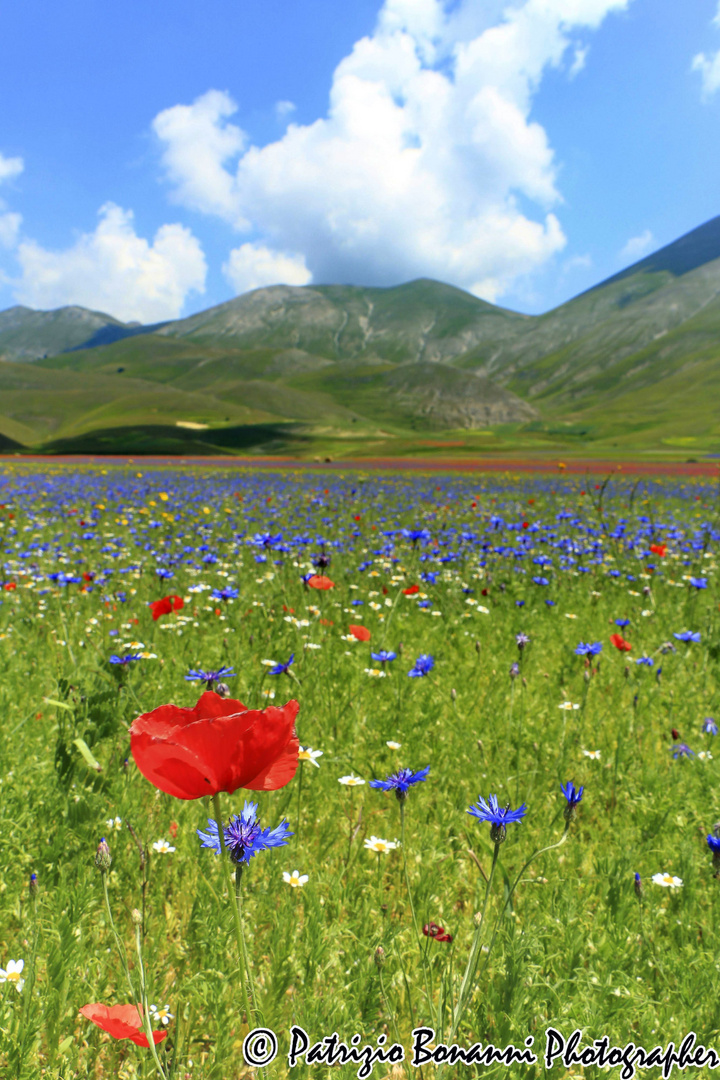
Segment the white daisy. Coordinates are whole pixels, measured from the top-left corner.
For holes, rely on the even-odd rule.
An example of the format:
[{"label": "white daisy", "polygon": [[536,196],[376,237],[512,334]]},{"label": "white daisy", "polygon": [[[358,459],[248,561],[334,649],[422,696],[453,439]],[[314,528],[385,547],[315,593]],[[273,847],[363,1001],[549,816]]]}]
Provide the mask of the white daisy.
[{"label": "white daisy", "polygon": [[346,786],[361,786],[365,784],[365,780],[350,774],[350,775],[339,778],[338,782]]},{"label": "white daisy", "polygon": [[25,981],[22,977],[22,973],[25,961],[21,960],[9,960],[6,968],[0,968],[0,983],[10,982],[14,985],[18,993],[22,991]]},{"label": "white daisy", "polygon": [[113,829],[116,831],[120,831],[122,827],[122,818],[115,816],[117,817],[106,819],[106,825],[108,829]]},{"label": "white daisy", "polygon": [[565,701],[559,705],[559,708],[566,711],[579,710],[580,705],[576,703],[572,703],[569,701]]},{"label": "white daisy", "polygon": [[176,848],[170,844],[163,838],[153,843],[153,848],[157,853],[167,854],[175,852]]},{"label": "white daisy", "polygon": [[298,757],[298,760],[303,761],[307,761],[319,768],[319,763],[316,759],[321,756],[323,756],[323,751],[315,750],[309,747],[304,748],[300,745]]},{"label": "white daisy", "polygon": [[156,1005],[152,1004],[148,1007],[153,1020],[167,1026],[170,1020],[174,1019],[174,1015],[169,1010],[169,1005],[165,1005],[159,1008]]},{"label": "white daisy", "polygon": [[583,749],[582,754],[592,760],[600,760],[601,756],[601,750],[590,751]]},{"label": "white daisy", "polygon": [[291,873],[286,872],[288,871],[283,872],[283,880],[293,888],[302,887],[306,884],[309,879],[308,874],[301,875],[298,870],[295,870]]},{"label": "white daisy", "polygon": [[681,878],[672,875],[666,872],[667,873],[658,873],[652,876],[653,883],[664,887],[668,887],[675,889],[683,886],[683,882]]},{"label": "white daisy", "polygon": [[364,671],[371,677],[379,678],[386,677],[386,672],[373,668],[365,668]]},{"label": "white daisy", "polygon": [[397,841],[390,841],[373,836],[363,842],[366,849],[374,851],[378,853],[387,853],[392,850],[396,849],[399,845]]},{"label": "white daisy", "polygon": [[393,750],[399,750],[402,744],[395,741],[391,740],[386,742],[387,747]]}]

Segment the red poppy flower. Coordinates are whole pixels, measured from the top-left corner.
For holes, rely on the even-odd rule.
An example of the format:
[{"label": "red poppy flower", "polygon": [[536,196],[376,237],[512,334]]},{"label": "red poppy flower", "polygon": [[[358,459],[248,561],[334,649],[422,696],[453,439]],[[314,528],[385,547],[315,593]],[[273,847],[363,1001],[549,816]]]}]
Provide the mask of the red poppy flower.
[{"label": "red poppy flower", "polygon": [[624,639],[620,634],[615,633],[610,636],[611,643],[621,652],[629,652],[632,648],[631,644]]},{"label": "red poppy flower", "polygon": [[307,584],[309,587],[321,590],[327,590],[334,587],[334,583],[327,577],[323,575],[313,575],[308,579]]},{"label": "red poppy flower", "polygon": [[408,596],[417,594],[421,590],[417,584],[413,584],[413,585],[406,588],[402,590],[403,594]]},{"label": "red poppy flower", "polygon": [[650,544],[649,549],[652,553],[657,555],[661,558],[665,557],[667,550],[667,545],[663,544]]},{"label": "red poppy flower", "polygon": [[453,939],[451,935],[444,930],[444,928],[433,922],[431,922],[423,927],[423,934],[440,942],[452,942]]},{"label": "red poppy flower", "polygon": [[[84,1006],[80,1009],[80,1013],[114,1038],[119,1040],[128,1039],[139,1046],[146,1047],[150,1045],[147,1037],[141,1029],[143,1025],[142,1010],[135,1005],[119,1005],[109,1007],[100,1003],[92,1003]],[[166,1038],[168,1032],[162,1031],[153,1031],[153,1043],[158,1044]]]},{"label": "red poppy flower", "polygon": [[5,591],[12,591],[16,590],[16,582],[6,582],[3,586]]},{"label": "red poppy flower", "polygon": [[299,744],[294,725],[299,706],[293,699],[281,708],[271,707],[261,710],[249,710],[239,701],[206,690],[193,709],[169,704],[137,717],[130,728],[132,754],[141,773],[159,789],[178,798],[190,800],[224,791],[230,794],[239,788],[254,790],[277,790],[291,781],[298,767]]},{"label": "red poppy flower", "polygon": [[182,598],[174,594],[150,603],[149,604],[154,622],[163,615],[168,614],[175,610],[181,610],[184,606],[184,602]]},{"label": "red poppy flower", "polygon": [[369,641],[371,638],[371,632],[363,626],[350,624],[349,628],[349,632],[357,641]]},{"label": "red poppy flower", "polygon": [[82,576],[84,581],[89,582],[93,581],[95,576],[94,573],[89,572],[85,572]]}]

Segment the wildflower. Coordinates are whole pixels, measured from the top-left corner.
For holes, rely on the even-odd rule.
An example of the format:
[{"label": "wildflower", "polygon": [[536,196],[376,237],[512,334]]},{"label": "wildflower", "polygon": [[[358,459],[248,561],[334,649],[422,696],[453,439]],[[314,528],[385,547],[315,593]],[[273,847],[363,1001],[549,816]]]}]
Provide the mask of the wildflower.
[{"label": "wildflower", "polygon": [[615,619],[615,624],[622,629],[626,627],[630,624],[630,620],[626,618]]},{"label": "wildflower", "polygon": [[404,595],[409,596],[417,594],[420,590],[418,584],[414,584],[402,590]]},{"label": "wildflower", "polygon": [[[135,1005],[120,1005],[109,1007],[99,1003],[84,1005],[79,1011],[84,1016],[114,1038],[120,1040],[129,1039],[138,1046],[149,1047],[147,1036],[141,1030],[143,1024],[142,1013],[142,1008]],[[154,1031],[152,1040],[157,1044],[167,1037],[167,1031]]]},{"label": "wildflower", "polygon": [[122,827],[122,819],[117,816],[106,820],[106,824],[107,828],[111,828],[116,831],[120,831]]},{"label": "wildflower", "polygon": [[636,665],[654,666],[654,662],[653,658],[645,655],[635,660]]},{"label": "wildflower", "polygon": [[563,701],[558,707],[563,710],[568,711],[576,711],[580,709],[580,703],[574,703],[567,701]]},{"label": "wildflower", "polygon": [[153,843],[153,850],[158,853],[165,854],[174,853],[177,849],[171,845],[163,838]]},{"label": "wildflower", "polygon": [[126,666],[132,662],[137,661],[142,658],[140,653],[135,653],[133,654],[128,654],[122,657],[115,654],[111,655],[109,659],[109,664]]},{"label": "wildflower", "polygon": [[255,790],[277,790],[291,781],[297,769],[299,745],[294,725],[299,708],[299,702],[292,700],[281,708],[270,706],[262,710],[248,710],[241,702],[205,691],[194,708],[182,708],[171,704],[162,706],[135,719],[130,727],[131,749],[139,769],[147,779],[162,791],[182,799],[194,799],[224,791],[231,793],[240,788]]},{"label": "wildflower", "polygon": [[707,588],[707,579],[700,577],[701,578],[690,577],[689,582],[690,586],[698,590],[705,589]]},{"label": "wildflower", "polygon": [[447,933],[443,927],[433,922],[423,925],[423,934],[439,942],[452,942],[453,938],[451,934]]},{"label": "wildflower", "polygon": [[536,576],[531,579],[533,583],[539,586],[548,586],[550,583],[548,579],[542,576]]},{"label": "wildflower", "polygon": [[223,666],[216,670],[206,671],[199,669],[190,669],[189,673],[184,677],[185,681],[197,681],[204,682],[208,690],[212,690],[215,683],[219,682],[222,678],[232,678],[237,677],[231,667]]},{"label": "wildflower", "polygon": [[100,870],[101,874],[107,872],[111,866],[112,860],[110,849],[104,837],[99,842],[95,856],[95,865]]},{"label": "wildflower", "polygon": [[312,575],[307,579],[306,584],[311,588],[322,590],[328,590],[335,587],[334,583],[328,577],[321,575]]},{"label": "wildflower", "polygon": [[239,594],[238,588],[227,586],[221,589],[213,589],[211,593],[211,599],[215,600],[228,601],[236,598]]},{"label": "wildflower", "polygon": [[696,753],[686,744],[681,742],[676,744],[672,747],[673,754],[672,755],[675,760],[682,757],[694,757]]},{"label": "wildflower", "polygon": [[286,872],[288,871],[283,872],[283,880],[293,888],[302,887],[306,884],[309,879],[309,875],[300,875],[299,870],[295,870],[291,873]]},{"label": "wildflower", "polygon": [[675,638],[685,643],[697,643],[701,641],[701,636],[699,632],[684,631],[679,633],[673,633]]},{"label": "wildflower", "polygon": [[584,786],[580,786],[577,790],[573,782],[569,781],[561,785],[561,789],[566,798],[567,802],[564,812],[565,819],[569,822],[574,819],[576,812],[576,808],[582,799]]},{"label": "wildflower", "polygon": [[166,1027],[170,1020],[174,1019],[174,1014],[170,1013],[169,1008],[171,1008],[167,1004],[159,1008],[152,1003],[149,1008],[153,1021],[162,1023]]},{"label": "wildflower", "polygon": [[519,676],[520,672],[520,665],[516,662],[512,662],[509,672],[510,679],[513,680]]},{"label": "wildflower", "polygon": [[577,655],[584,656],[594,656],[600,653],[602,649],[602,642],[597,642],[590,644],[580,643],[574,650]]},{"label": "wildflower", "polygon": [[316,759],[321,756],[323,756],[324,751],[314,750],[309,747],[304,748],[300,745],[298,757],[300,761],[307,761],[319,768],[319,763]]},{"label": "wildflower", "polygon": [[702,729],[703,733],[713,735],[717,735],[718,731],[718,727],[713,718],[709,717],[706,717],[703,722]]},{"label": "wildflower", "polygon": [[643,893],[643,889],[641,877],[639,873],[635,871],[634,878],[634,888],[636,895],[638,899],[642,899]]},{"label": "wildflower", "polygon": [[182,598],[174,594],[149,603],[154,622],[163,615],[171,613],[173,611],[182,609],[184,606],[184,602]]},{"label": "wildflower", "polygon": [[652,882],[663,887],[669,887],[673,889],[682,887],[683,883],[682,879],[667,873],[656,873],[652,878]]},{"label": "wildflower", "polygon": [[[257,817],[257,803],[246,802],[241,814],[232,816],[223,828],[223,836],[226,848],[231,858],[236,864],[246,863],[260,851],[273,847],[284,846],[287,842],[287,837],[291,835],[287,822],[283,821],[273,829],[260,827]],[[220,854],[221,848],[217,822],[213,819],[208,819],[208,831],[195,830],[202,841],[201,847],[212,849]]]},{"label": "wildflower", "polygon": [[286,663],[278,663],[267,672],[271,675],[289,674],[289,669],[294,661],[294,652]]},{"label": "wildflower", "polygon": [[394,790],[397,798],[401,803],[405,800],[410,787],[417,783],[426,781],[430,765],[414,773],[410,768],[402,768],[395,773],[387,776],[385,780],[370,780],[370,787],[386,791]]},{"label": "wildflower", "polygon": [[414,663],[413,669],[407,673],[409,677],[422,677],[428,674],[434,666],[435,662],[433,656],[426,654],[421,654]]},{"label": "wildflower", "polygon": [[392,661],[397,658],[397,653],[383,649],[376,653],[371,651],[371,659],[384,665]]},{"label": "wildflower", "polygon": [[620,652],[630,652],[632,647],[620,634],[613,634],[609,637],[611,642]]},{"label": "wildflower", "polygon": [[379,669],[373,668],[365,668],[364,670],[369,676],[378,678],[382,677],[386,677],[386,672]]},{"label": "wildflower", "polygon": [[600,760],[601,756],[601,750],[590,751],[583,749],[582,754],[592,760]]},{"label": "wildflower", "polygon": [[365,780],[351,774],[346,776],[339,778],[338,783],[351,787],[354,786],[361,786],[365,784]]},{"label": "wildflower", "polygon": [[511,810],[509,802],[503,809],[499,805],[497,795],[490,795],[487,801],[481,796],[479,796],[477,805],[473,804],[466,812],[484,822],[489,822],[491,826],[490,836],[494,843],[501,843],[505,838],[507,824],[511,823],[520,822],[526,813],[526,804],[522,804],[517,810]]},{"label": "wildflower", "polygon": [[397,841],[390,841],[373,836],[364,840],[364,848],[380,853],[387,853],[392,850],[396,849],[399,845]]},{"label": "wildflower", "polygon": [[349,627],[349,636],[358,641],[369,641],[371,638],[371,632],[366,628],[364,626],[351,624]]},{"label": "wildflower", "polygon": [[710,834],[707,837],[707,843],[713,855],[713,866],[717,872],[720,872],[720,837]]},{"label": "wildflower", "polygon": [[391,740],[386,742],[387,747],[393,750],[399,750],[402,744],[395,741]]},{"label": "wildflower", "polygon": [[667,550],[667,545],[663,544],[649,544],[649,551],[661,558],[665,557]]},{"label": "wildflower", "polygon": [[522,652],[525,646],[530,642],[530,637],[526,634],[521,632],[516,635],[516,643],[519,651]]},{"label": "wildflower", "polygon": [[5,968],[0,967],[0,983],[8,982],[12,984],[19,994],[25,985],[25,981],[22,977],[22,973],[24,966],[24,960],[9,960]]}]

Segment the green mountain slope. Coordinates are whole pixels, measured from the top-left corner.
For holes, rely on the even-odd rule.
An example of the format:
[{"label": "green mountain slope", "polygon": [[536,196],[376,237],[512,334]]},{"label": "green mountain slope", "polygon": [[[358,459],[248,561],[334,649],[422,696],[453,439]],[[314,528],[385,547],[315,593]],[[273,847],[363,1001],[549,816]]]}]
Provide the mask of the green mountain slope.
[{"label": "green mountain slope", "polygon": [[124,428],[134,443],[208,447],[284,446],[348,440],[373,446],[453,431],[472,443],[472,431],[494,430],[494,445],[526,448],[569,444],[610,447],[688,445],[720,448],[720,218],[715,219],[542,317],[523,316],[486,303],[454,287],[423,279],[386,290],[351,286],[273,287],[260,289],[186,319],[150,327],[130,327],[102,315],[71,307],[47,313],[18,308],[0,314],[0,356],[39,357],[34,363],[0,362],[0,436],[26,444],[96,438],[118,447]]}]

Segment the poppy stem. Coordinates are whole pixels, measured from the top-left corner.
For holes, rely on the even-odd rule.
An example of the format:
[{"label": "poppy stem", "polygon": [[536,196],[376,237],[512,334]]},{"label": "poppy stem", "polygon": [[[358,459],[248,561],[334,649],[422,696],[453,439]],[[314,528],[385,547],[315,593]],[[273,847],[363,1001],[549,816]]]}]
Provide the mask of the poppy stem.
[{"label": "poppy stem", "polygon": [[142,917],[138,911],[139,918],[135,919],[135,932],[136,950],[138,958],[138,967],[140,980],[141,1002],[141,1008],[145,1031],[158,1074],[163,1080],[168,1080],[159,1058],[154,1040],[148,1005],[144,966],[142,954]]},{"label": "poppy stem", "polygon": [[118,934],[113,917],[109,899],[107,880],[107,872],[101,872],[104,892],[105,904],[110,924],[115,940],[118,953],[128,984],[133,1000],[137,1004],[139,999],[134,985],[130,975],[126,952],[123,944]]},{"label": "poppy stem", "polygon": [[243,1002],[249,1027],[252,1027],[253,1015],[248,998],[244,944],[240,914],[237,902],[233,902],[229,866],[218,793],[212,797],[214,815],[217,826],[220,846],[220,855],[224,879],[233,912],[239,960],[239,970]]}]

